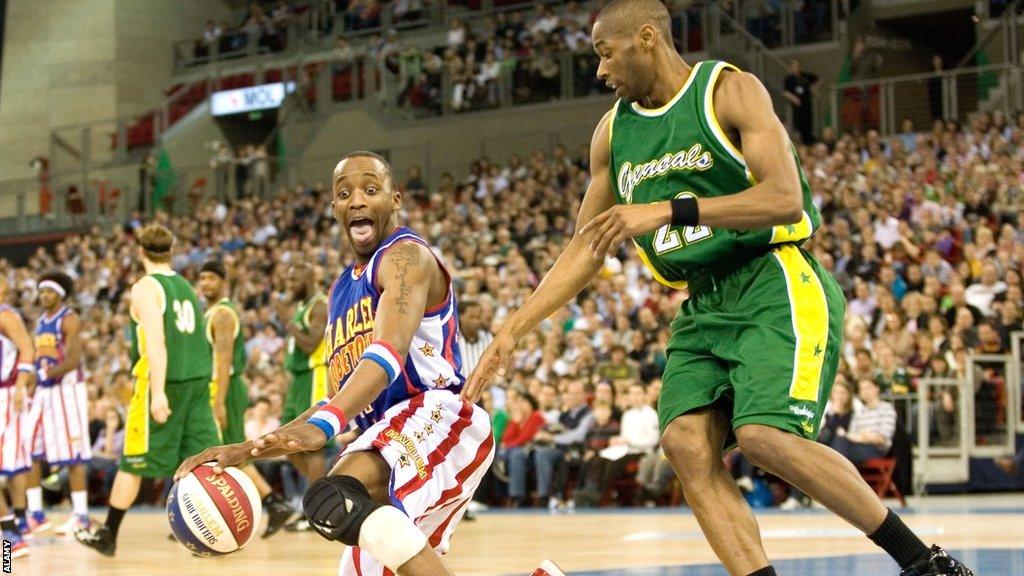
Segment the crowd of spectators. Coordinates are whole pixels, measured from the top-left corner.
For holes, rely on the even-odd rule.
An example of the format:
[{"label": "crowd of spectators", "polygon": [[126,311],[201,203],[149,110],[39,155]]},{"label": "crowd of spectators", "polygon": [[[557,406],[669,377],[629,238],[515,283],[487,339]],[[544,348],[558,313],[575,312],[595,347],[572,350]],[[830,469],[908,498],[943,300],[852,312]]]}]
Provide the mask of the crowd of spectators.
[{"label": "crowd of spectators", "polygon": [[[892,403],[916,389],[920,378],[965,378],[972,354],[1006,354],[1012,333],[1021,330],[1024,234],[1024,118],[982,113],[964,127],[952,122],[884,138],[873,132],[838,137],[827,129],[816,144],[797,148],[824,222],[805,246],[837,279],[848,297],[841,365],[823,439],[855,460],[889,452],[909,430],[893,423]],[[617,497],[625,503],[664,502],[670,495],[671,470],[657,448],[657,421],[653,414],[672,320],[686,294],[656,284],[629,246],[609,258],[596,282],[522,341],[506,379],[488,391],[483,403],[492,414],[500,458],[479,496],[495,504],[598,505]],[[429,185],[417,167],[398,180],[405,193],[404,221],[428,239],[448,264],[464,316],[463,332],[485,338],[531,293],[570,237],[588,177],[589,150],[557,147],[496,163],[485,157],[472,162],[465,175],[441,174]],[[250,194],[209,200],[183,219],[159,215],[179,237],[173,267],[194,281],[197,268],[209,257],[222,257],[230,274],[232,297],[240,304],[248,358],[245,375],[253,405],[248,426],[253,433],[275,427],[289,378],[282,368],[285,343],[282,325],[269,303],[284,290],[284,273],[291,261],[311,261],[324,289],[348,260],[340,227],[333,221],[324,183],[282,188],[268,198]],[[84,365],[98,453],[116,454],[117,429],[131,391],[126,290],[140,275],[133,234],[144,222],[138,213],[122,227],[68,237],[50,249],[40,248],[22,267],[0,260],[0,272],[12,280],[12,302],[30,318],[36,317],[36,276],[57,266],[76,278],[75,306],[83,313]],[[1000,365],[974,367],[977,441],[999,443],[1009,414]],[[956,444],[960,428],[958,387],[939,388],[930,400],[933,443]],[[736,473],[743,481],[750,474],[739,465]]]}]

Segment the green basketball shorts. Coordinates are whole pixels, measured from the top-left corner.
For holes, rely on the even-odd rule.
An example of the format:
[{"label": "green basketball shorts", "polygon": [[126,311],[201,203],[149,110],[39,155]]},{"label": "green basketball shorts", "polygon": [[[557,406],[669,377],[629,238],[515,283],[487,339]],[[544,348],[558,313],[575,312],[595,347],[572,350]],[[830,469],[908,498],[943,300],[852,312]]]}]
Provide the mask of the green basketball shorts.
[{"label": "green basketball shorts", "polygon": [[179,382],[166,382],[165,390],[171,412],[167,421],[162,424],[155,423],[150,413],[150,386],[147,378],[137,378],[126,421],[124,451],[118,467],[125,472],[144,477],[171,477],[183,460],[219,443],[219,436],[210,401],[209,377]]},{"label": "green basketball shorts", "polygon": [[846,301],[836,281],[810,254],[791,244],[773,248],[766,255],[755,257],[715,282],[715,290],[694,294],[682,306],[672,325],[673,333],[667,348],[667,357],[658,409],[661,428],[665,429],[674,418],[710,405],[731,415],[733,430],[748,424],[762,424],[815,440],[839,363]]},{"label": "green basketball shorts", "polygon": [[[245,442],[245,412],[248,407],[248,393],[244,380],[236,374],[230,377],[228,390],[225,399],[225,407],[227,418],[227,427],[219,430],[222,444],[232,444]],[[210,382],[210,396],[211,408],[215,402],[218,384],[215,380]]]}]

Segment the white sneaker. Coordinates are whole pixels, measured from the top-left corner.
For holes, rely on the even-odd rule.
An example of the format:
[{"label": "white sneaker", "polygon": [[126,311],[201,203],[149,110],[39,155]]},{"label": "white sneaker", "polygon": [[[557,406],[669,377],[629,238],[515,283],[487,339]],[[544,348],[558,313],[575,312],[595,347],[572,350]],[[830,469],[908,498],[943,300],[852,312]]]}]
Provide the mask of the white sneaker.
[{"label": "white sneaker", "polygon": [[476,513],[476,512],[480,512],[488,510],[489,506],[475,500],[471,500],[468,506],[468,511]]},{"label": "white sneaker", "polygon": [[779,507],[780,509],[786,511],[798,510],[803,508],[802,503],[797,499],[792,497],[788,497]]},{"label": "white sneaker", "polygon": [[576,508],[576,504],[574,499],[568,499],[566,503],[566,509],[570,510],[574,510]]},{"label": "white sneaker", "polygon": [[67,521],[59,526],[55,530],[55,535],[61,536],[72,535],[79,530],[88,530],[91,526],[91,521],[88,515],[74,515],[74,514],[69,517]]},{"label": "white sneaker", "polygon": [[753,482],[751,477],[747,476],[744,476],[736,480],[737,486],[745,493],[749,493],[754,491],[754,487]]},{"label": "white sneaker", "polygon": [[547,506],[549,510],[554,511],[561,507],[561,503],[558,498],[552,496],[549,498]]},{"label": "white sneaker", "polygon": [[565,574],[552,560],[547,559],[541,562],[540,566],[531,573],[531,576],[566,576]]}]

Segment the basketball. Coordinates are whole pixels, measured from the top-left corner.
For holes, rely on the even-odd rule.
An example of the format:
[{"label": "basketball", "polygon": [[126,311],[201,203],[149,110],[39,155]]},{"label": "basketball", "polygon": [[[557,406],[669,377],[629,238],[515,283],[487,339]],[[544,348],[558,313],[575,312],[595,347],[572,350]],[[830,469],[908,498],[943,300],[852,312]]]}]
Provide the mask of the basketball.
[{"label": "basketball", "polygon": [[261,519],[262,510],[260,497],[253,481],[240,469],[233,467],[226,468],[223,474],[215,474],[211,465],[201,465],[174,484],[167,499],[167,515],[172,530],[177,540],[198,556],[216,556],[229,554],[242,548],[249,541]]}]

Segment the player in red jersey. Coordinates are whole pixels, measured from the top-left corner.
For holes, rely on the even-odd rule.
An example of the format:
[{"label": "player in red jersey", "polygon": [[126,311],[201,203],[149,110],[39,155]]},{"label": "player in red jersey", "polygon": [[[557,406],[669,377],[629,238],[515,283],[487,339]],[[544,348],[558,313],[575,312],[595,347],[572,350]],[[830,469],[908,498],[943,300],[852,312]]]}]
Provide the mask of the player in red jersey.
[{"label": "player in red jersey", "polygon": [[[424,240],[398,222],[402,199],[386,160],[370,152],[348,154],[335,168],[332,204],[336,220],[345,228],[356,262],[342,273],[331,290],[327,338],[332,399],[312,408],[282,428],[255,441],[209,449],[185,462],[178,470],[178,478],[203,462],[215,461],[215,467],[237,466],[250,459],[320,449],[329,439],[340,435],[351,419],[357,431],[342,437],[350,442],[331,473],[309,486],[303,507],[313,529],[326,538],[347,544],[339,573],[343,576],[455,576],[442,559],[452,533],[493,458],[494,442],[487,413],[458,395],[464,381],[457,339],[457,313],[450,276]],[[548,561],[534,575],[561,576],[562,572]]]}]

